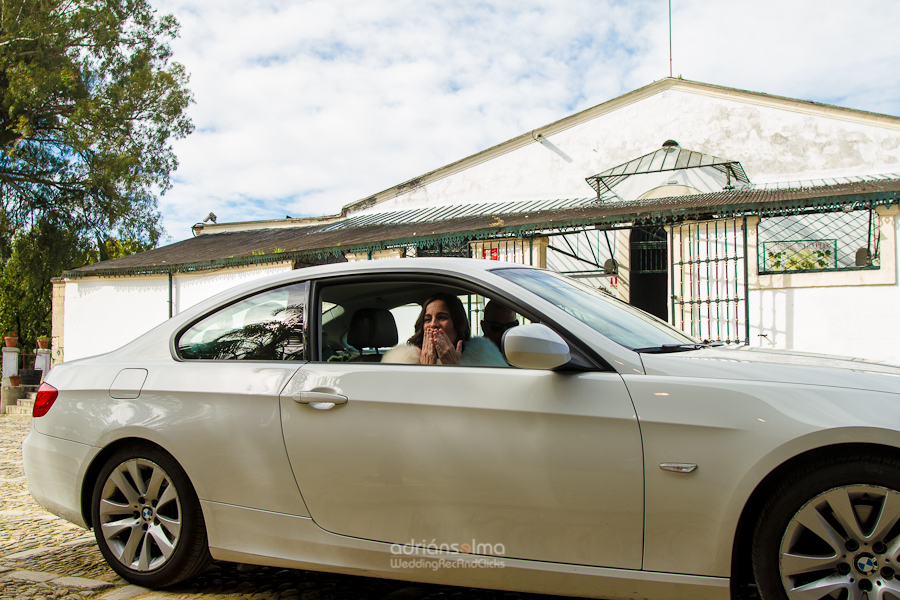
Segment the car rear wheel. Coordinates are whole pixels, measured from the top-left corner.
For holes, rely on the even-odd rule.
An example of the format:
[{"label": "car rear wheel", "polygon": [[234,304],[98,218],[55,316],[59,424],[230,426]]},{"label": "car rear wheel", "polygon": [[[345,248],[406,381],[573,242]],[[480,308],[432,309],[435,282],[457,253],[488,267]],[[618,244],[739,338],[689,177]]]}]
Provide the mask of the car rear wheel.
[{"label": "car rear wheel", "polygon": [[155,588],[172,585],[197,574],[210,562],[205,525],[197,496],[183,470],[171,457],[153,446],[139,446],[120,450],[110,457],[101,469],[93,491],[91,513],[96,540],[105,559],[120,576],[132,583]]},{"label": "car rear wheel", "polygon": [[764,600],[797,600],[885,598],[900,598],[900,461],[878,455],[856,455],[835,460],[819,461],[803,474],[782,483],[765,506],[755,531],[752,553],[754,574]]}]

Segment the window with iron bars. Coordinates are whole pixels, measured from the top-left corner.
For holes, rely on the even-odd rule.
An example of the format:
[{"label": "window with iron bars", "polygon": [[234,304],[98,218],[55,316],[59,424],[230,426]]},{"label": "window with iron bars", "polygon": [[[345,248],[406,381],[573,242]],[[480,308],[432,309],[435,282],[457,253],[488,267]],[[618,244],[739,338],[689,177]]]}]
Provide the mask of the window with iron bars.
[{"label": "window with iron bars", "polygon": [[760,274],[768,274],[808,272],[839,271],[880,268],[878,241],[879,216],[871,209],[840,212],[816,213],[762,218],[758,225],[758,265]]}]

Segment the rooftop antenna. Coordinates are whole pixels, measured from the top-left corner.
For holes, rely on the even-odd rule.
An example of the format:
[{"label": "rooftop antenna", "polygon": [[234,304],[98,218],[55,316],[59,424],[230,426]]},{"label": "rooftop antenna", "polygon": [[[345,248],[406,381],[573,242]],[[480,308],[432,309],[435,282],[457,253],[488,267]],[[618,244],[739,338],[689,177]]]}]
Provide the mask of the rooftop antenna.
[{"label": "rooftop antenna", "polygon": [[668,4],[669,10],[669,25],[670,59],[670,78],[674,77],[673,76],[673,71],[672,48],[672,11],[671,7],[673,1],[669,0]]}]

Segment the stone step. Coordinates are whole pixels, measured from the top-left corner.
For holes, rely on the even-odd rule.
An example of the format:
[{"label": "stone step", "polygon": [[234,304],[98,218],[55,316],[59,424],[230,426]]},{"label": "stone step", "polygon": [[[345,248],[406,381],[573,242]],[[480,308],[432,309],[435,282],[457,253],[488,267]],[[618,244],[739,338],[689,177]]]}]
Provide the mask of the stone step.
[{"label": "stone step", "polygon": [[35,400],[30,398],[21,398],[17,400],[17,405],[20,407],[26,408],[30,410],[33,408]]},{"label": "stone step", "polygon": [[23,391],[27,395],[36,395],[38,390],[40,386],[38,385],[20,385],[15,387],[14,385],[15,389],[19,389]]},{"label": "stone step", "polygon": [[6,407],[6,414],[21,415],[32,415],[32,409],[20,406],[11,405]]}]

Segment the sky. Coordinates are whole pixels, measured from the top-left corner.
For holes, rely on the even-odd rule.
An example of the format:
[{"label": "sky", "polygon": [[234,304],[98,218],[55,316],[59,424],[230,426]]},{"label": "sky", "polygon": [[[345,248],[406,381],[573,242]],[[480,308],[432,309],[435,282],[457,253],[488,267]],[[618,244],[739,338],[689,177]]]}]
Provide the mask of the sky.
[{"label": "sky", "polygon": [[172,13],[181,25],[180,37],[172,42],[173,60],[186,66],[195,101],[188,111],[197,130],[172,144],[180,164],[159,204],[169,243],[191,237],[190,227],[214,212],[219,223],[336,214],[341,207],[589,107],[594,106],[670,75],[695,81],[900,116],[900,47],[895,34],[900,21],[900,1],[888,0],[672,0],[672,62],[670,66],[669,0],[454,0],[150,0],[160,14]]}]

